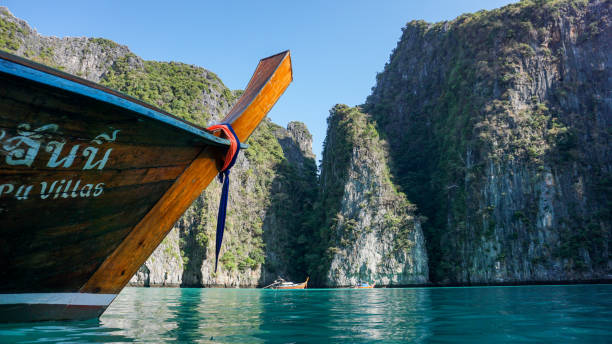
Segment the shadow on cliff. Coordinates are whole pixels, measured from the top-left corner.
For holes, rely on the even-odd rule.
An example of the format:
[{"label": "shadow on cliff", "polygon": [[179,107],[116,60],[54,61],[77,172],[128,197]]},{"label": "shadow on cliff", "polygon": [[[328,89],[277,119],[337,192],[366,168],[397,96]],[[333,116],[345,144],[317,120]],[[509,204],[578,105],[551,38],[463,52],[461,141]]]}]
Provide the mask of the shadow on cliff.
[{"label": "shadow on cliff", "polygon": [[300,148],[299,144],[291,137],[287,136],[278,139],[286,159],[278,164],[276,170],[276,175],[271,184],[270,201],[265,213],[263,221],[263,239],[266,249],[265,263],[261,266],[261,274],[258,284],[264,286],[270,284],[279,277],[296,282],[304,281],[308,275],[306,258],[309,248],[309,238],[313,236],[312,229],[308,224],[317,195],[318,187],[317,167],[314,158],[305,155]]},{"label": "shadow on cliff", "polygon": [[[204,283],[202,272],[202,267],[207,258],[207,251],[206,244],[203,245],[198,239],[198,227],[203,225],[200,223],[186,223],[183,219],[185,215],[177,224],[180,230],[179,233],[180,236],[179,245],[181,252],[188,253],[188,256],[182,257],[184,265],[180,287],[202,287]],[[192,206],[198,209],[205,209],[207,200],[202,194]],[[197,221],[202,221],[199,216]]]}]

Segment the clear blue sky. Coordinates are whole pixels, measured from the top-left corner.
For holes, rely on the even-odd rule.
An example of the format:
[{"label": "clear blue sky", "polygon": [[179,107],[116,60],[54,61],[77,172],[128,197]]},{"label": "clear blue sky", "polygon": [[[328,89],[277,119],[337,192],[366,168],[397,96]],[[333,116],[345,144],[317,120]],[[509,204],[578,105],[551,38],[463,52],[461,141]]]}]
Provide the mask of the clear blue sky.
[{"label": "clear blue sky", "polygon": [[313,150],[319,159],[325,134],[328,111],[336,102],[351,105],[363,104],[375,83],[375,75],[382,70],[401,34],[401,28],[410,20],[421,19],[431,22],[451,19],[464,13],[496,8],[517,0],[443,0],[367,1],[363,0],[321,1],[235,1],[231,0],[201,1],[79,0],[0,0],[0,5],[7,6],[14,15],[25,20],[42,35],[104,37],[127,46],[136,54],[148,60],[177,61],[198,65],[215,72],[230,89],[244,89],[259,59],[287,49],[292,50],[294,81],[269,115],[273,121],[284,126],[292,120],[304,121],[314,136]]}]

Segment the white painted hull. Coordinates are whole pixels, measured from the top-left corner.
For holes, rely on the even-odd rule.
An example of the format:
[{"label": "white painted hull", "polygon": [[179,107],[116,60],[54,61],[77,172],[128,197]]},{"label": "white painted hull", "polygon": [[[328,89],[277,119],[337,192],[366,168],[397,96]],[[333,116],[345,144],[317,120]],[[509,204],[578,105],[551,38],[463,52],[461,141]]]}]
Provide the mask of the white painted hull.
[{"label": "white painted hull", "polygon": [[70,293],[20,293],[16,294],[0,294],[0,322],[23,322],[53,320],[80,320],[96,318],[102,314],[114,299],[118,295],[114,294]]}]

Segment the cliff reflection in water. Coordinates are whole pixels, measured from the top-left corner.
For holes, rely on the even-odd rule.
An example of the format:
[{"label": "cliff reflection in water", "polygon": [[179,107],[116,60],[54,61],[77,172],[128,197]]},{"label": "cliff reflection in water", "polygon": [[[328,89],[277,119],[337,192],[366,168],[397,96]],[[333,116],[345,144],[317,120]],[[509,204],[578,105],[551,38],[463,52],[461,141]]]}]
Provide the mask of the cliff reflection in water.
[{"label": "cliff reflection in water", "polygon": [[148,288],[126,288],[100,320],[102,326],[118,329],[117,334],[139,341],[153,342],[158,341],[196,342],[206,340],[216,342],[254,342],[249,335],[260,327],[260,315],[262,308],[260,302],[260,290],[250,289]]},{"label": "cliff reflection in water", "polygon": [[270,342],[282,343],[287,342],[367,342],[372,340],[421,342],[427,335],[428,322],[427,315],[423,310],[429,307],[428,293],[423,290],[409,289],[312,289],[297,291],[265,291],[262,296],[263,306],[261,332],[255,336]]},{"label": "cliff reflection in water", "polygon": [[429,292],[425,290],[388,289],[358,290],[345,289],[295,290],[288,291],[245,289],[161,289],[129,288],[124,290],[119,298],[101,319],[102,326],[125,338],[140,341],[167,341],[192,342],[203,341],[244,343],[263,342],[291,342],[377,340],[405,340],[421,342],[428,336],[428,314],[424,310],[430,308]]}]

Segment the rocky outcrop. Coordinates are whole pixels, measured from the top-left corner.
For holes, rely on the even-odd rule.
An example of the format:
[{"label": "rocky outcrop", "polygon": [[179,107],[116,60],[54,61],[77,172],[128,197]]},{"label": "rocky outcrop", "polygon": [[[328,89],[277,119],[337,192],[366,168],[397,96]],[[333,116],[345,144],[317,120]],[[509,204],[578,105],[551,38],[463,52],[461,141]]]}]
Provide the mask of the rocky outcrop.
[{"label": "rocky outcrop", "polygon": [[134,286],[155,287],[179,287],[182,283],[183,266],[184,264],[179,245],[179,230],[173,229],[166,237],[159,246],[131,279],[130,284]]},{"label": "rocky outcrop", "polygon": [[429,220],[424,223],[432,281],[442,283],[485,283],[604,279],[612,278],[610,247],[612,240],[612,217],[610,211],[612,196],[612,49],[611,6],[609,1],[523,1],[496,10],[464,15],[452,21],[439,23],[411,22],[405,27],[401,38],[365,107],[379,123],[380,129],[389,140],[393,165],[392,172],[409,198]]},{"label": "rocky outcrop", "polygon": [[[13,16],[6,7],[0,7],[0,22],[2,22],[1,30],[0,47],[13,53],[62,70],[69,73],[97,82],[101,80],[104,75],[118,58],[131,54],[128,48],[106,39],[100,38],[74,37],[49,37],[40,35],[24,21]],[[141,61],[134,61],[134,63],[141,63]]]},{"label": "rocky outcrop", "polygon": [[389,173],[387,143],[380,138],[373,120],[357,108],[350,108],[344,105],[336,105],[330,113],[321,170],[321,190],[323,221],[320,237],[326,238],[319,245],[326,259],[316,281],[320,284],[333,287],[356,285],[360,279],[381,285],[393,286],[426,283],[428,279],[427,255],[420,220],[415,216],[414,207],[392,182]]},{"label": "rocky outcrop", "polygon": [[288,122],[286,134],[282,132],[278,133],[279,140],[283,149],[284,153],[287,157],[289,159],[302,165],[309,159],[314,160],[315,156],[312,151],[312,136],[306,127],[304,123],[295,121]]},{"label": "rocky outcrop", "polygon": [[308,276],[306,257],[309,253],[308,246],[312,234],[312,230],[309,220],[312,215],[312,209],[318,195],[317,190],[318,179],[317,168],[312,150],[312,137],[305,125],[300,122],[289,122],[286,129],[276,126],[273,131],[273,135],[278,141],[284,157],[276,169],[276,173],[271,184],[270,204],[263,223],[263,237],[266,255],[262,279],[267,284],[272,283],[278,276],[297,281],[302,281]]}]

